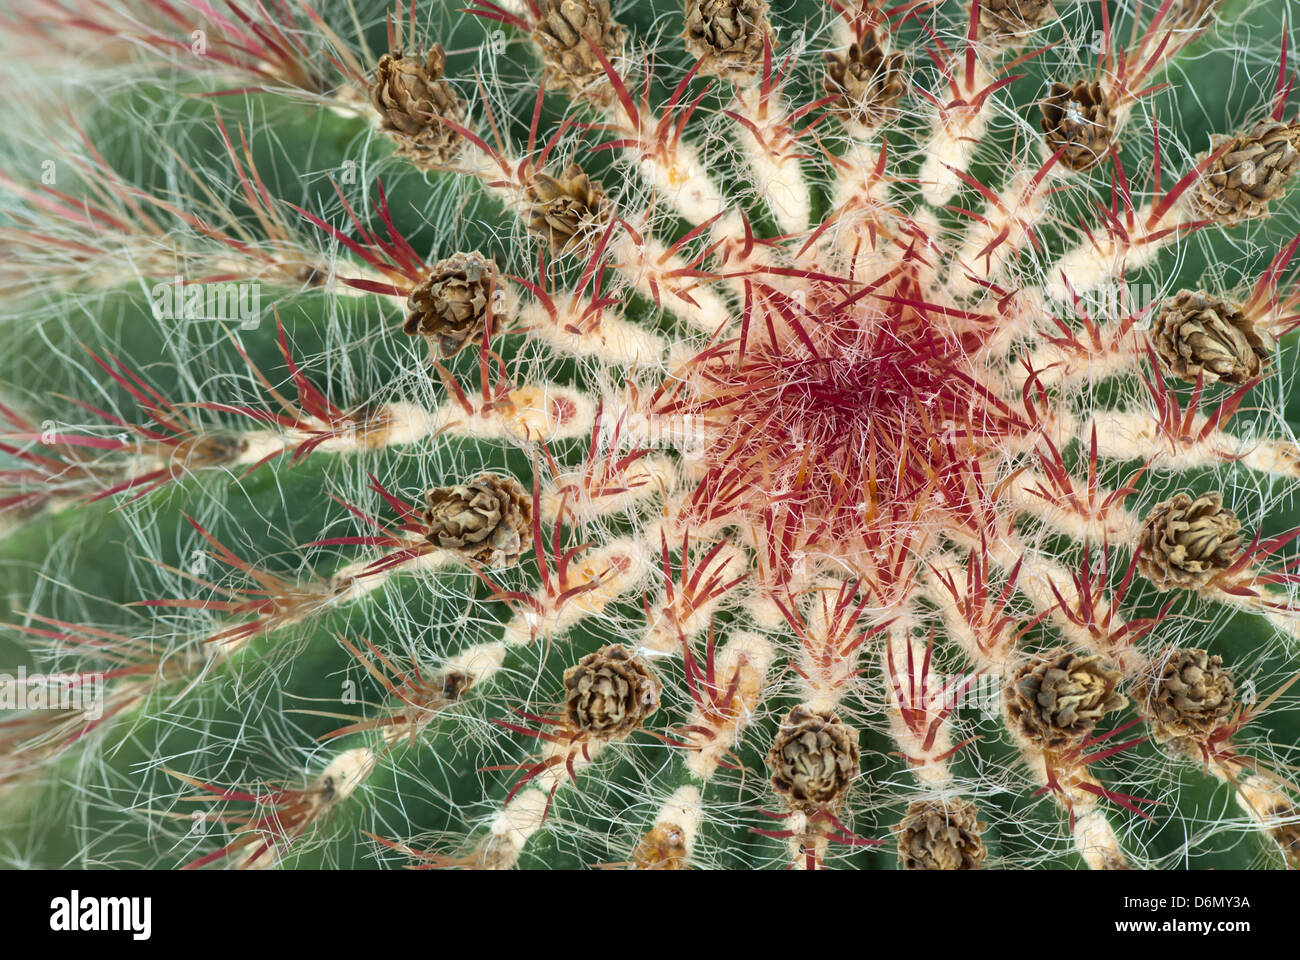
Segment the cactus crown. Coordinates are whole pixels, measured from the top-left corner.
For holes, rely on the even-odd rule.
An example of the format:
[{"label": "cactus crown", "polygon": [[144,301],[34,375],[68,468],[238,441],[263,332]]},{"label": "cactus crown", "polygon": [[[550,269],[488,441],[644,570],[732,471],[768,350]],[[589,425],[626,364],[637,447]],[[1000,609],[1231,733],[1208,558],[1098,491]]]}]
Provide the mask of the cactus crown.
[{"label": "cactus crown", "polygon": [[1297,866],[1295,659],[1294,487],[1300,464],[1288,395],[1300,291],[1294,276],[1297,118],[1278,37],[1284,3],[872,2],[868,0],[480,0],[393,5],[385,0],[47,0],[41,12],[0,12],[10,131],[1,166],[0,546],[6,631],[0,639],[0,851],[12,862],[125,866],[766,867]]}]

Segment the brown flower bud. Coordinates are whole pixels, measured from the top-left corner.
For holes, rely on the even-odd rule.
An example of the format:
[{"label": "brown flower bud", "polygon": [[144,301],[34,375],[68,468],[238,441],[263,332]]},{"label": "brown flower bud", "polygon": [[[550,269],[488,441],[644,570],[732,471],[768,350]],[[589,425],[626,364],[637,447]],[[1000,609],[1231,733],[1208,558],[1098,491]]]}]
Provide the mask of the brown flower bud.
[{"label": "brown flower bud", "polygon": [[540,17],[531,36],[541,49],[548,82],[553,88],[581,93],[600,104],[613,100],[614,90],[607,80],[603,66],[586,38],[597,45],[606,59],[612,61],[621,55],[626,36],[624,28],[612,19],[609,0],[540,0]]},{"label": "brown flower bud", "polygon": [[1234,684],[1230,673],[1223,669],[1221,658],[1200,649],[1173,649],[1161,658],[1154,675],[1143,678],[1135,689],[1134,696],[1148,715],[1154,740],[1161,744],[1180,737],[1203,741],[1221,721],[1232,713],[1236,705]]},{"label": "brown flower bud", "polygon": [[988,855],[980,836],[987,824],[979,822],[976,807],[968,801],[957,799],[952,801],[922,800],[911,803],[903,820],[893,828],[897,839],[900,864],[904,870],[974,870],[980,868]]},{"label": "brown flower bud", "polygon": [[684,832],[681,827],[670,823],[657,825],[641,838],[632,853],[632,864],[635,869],[644,870],[682,870],[687,868],[687,855]]},{"label": "brown flower bud", "polygon": [[1013,676],[1003,695],[1009,718],[1018,732],[1031,742],[1049,749],[1059,749],[1086,739],[1104,713],[1124,707],[1128,700],[1116,691],[1121,675],[1116,667],[1100,655],[1080,655],[1064,650],[1055,650],[1021,667]]},{"label": "brown flower bud", "polygon": [[1074,171],[1084,171],[1102,162],[1106,157],[1115,132],[1110,102],[1100,83],[1081,81],[1069,86],[1053,82],[1048,96],[1039,103],[1042,115],[1041,124],[1048,149],[1054,154],[1064,148],[1059,161]]},{"label": "brown flower bud", "polygon": [[1140,539],[1139,571],[1160,589],[1184,588],[1197,589],[1207,586],[1235,561],[1241,544],[1240,523],[1233,512],[1223,507],[1222,495],[1216,491],[1193,498],[1187,494],[1180,493],[1156,506],[1144,521]]},{"label": "brown flower bud", "polygon": [[440,678],[441,694],[447,703],[451,703],[461,699],[473,684],[473,676],[458,670],[450,669],[443,672]]},{"label": "brown flower bud", "polygon": [[516,563],[527,546],[532,522],[532,500],[515,478],[483,472],[467,484],[439,487],[428,492],[422,518],[427,528],[426,539],[445,549],[455,550],[471,560],[494,566],[501,566]]},{"label": "brown flower bud", "polygon": [[458,253],[435,264],[419,285],[412,290],[407,301],[408,314],[403,329],[406,334],[427,336],[443,358],[451,357],[482,334],[490,316],[504,310],[505,291],[499,286],[499,273],[495,262],[477,253]]},{"label": "brown flower bud", "polygon": [[600,184],[592,181],[577,164],[570,164],[558,178],[542,173],[535,175],[525,192],[525,201],[529,205],[528,226],[535,234],[548,239],[554,252],[568,252],[592,241],[606,229],[613,215],[613,205]]},{"label": "brown flower bud", "polygon": [[223,433],[206,433],[193,436],[174,446],[171,453],[170,464],[172,471],[191,470],[233,464],[248,448],[249,444],[246,438]]},{"label": "brown flower bud", "polygon": [[789,713],[781,727],[767,757],[773,786],[793,808],[806,809],[837,805],[859,772],[860,761],[857,731],[847,726],[831,712],[818,712],[799,705]]},{"label": "brown flower bud", "polygon": [[905,91],[906,79],[904,71],[905,55],[900,52],[886,54],[881,48],[873,31],[851,45],[846,53],[827,52],[825,56],[827,73],[824,83],[827,94],[840,98],[833,106],[847,119],[856,121],[868,126],[875,126],[892,118],[897,113],[895,104]]},{"label": "brown flower bud", "polygon": [[693,56],[704,59],[698,74],[722,76],[735,82],[745,81],[756,77],[762,67],[765,41],[772,37],[772,29],[768,16],[769,4],[764,0],[687,0],[684,36],[687,49]]},{"label": "brown flower bud", "polygon": [[1222,225],[1232,225],[1267,215],[1269,203],[1283,195],[1291,178],[1297,171],[1300,155],[1296,149],[1297,127],[1279,122],[1261,120],[1250,131],[1227,137],[1218,134],[1211,138],[1211,153],[1227,147],[1205,171],[1192,193],[1191,202],[1198,215],[1213,219]]},{"label": "brown flower bud", "polygon": [[312,288],[324,287],[329,277],[328,268],[320,265],[302,264],[293,271],[294,279],[305,287]]},{"label": "brown flower bud", "polygon": [[1182,290],[1172,300],[1165,303],[1154,323],[1151,335],[1153,346],[1175,376],[1194,382],[1201,373],[1206,384],[1220,380],[1237,385],[1257,376],[1270,357],[1269,348],[1252,321],[1236,304],[1196,291]]},{"label": "brown flower bud", "polygon": [[466,104],[443,78],[445,55],[442,44],[436,44],[422,63],[417,57],[406,57],[400,50],[384,55],[377,66],[375,82],[371,89],[371,102],[382,118],[382,127],[398,144],[398,153],[422,169],[441,169],[454,162],[464,144],[459,134],[441,121],[446,118],[461,125],[465,116]]},{"label": "brown flower bud", "polygon": [[1011,43],[1030,31],[1041,27],[1056,18],[1057,14],[1052,5],[1052,0],[982,0],[979,11],[978,34],[979,39],[995,43]]},{"label": "brown flower bud", "polygon": [[608,740],[624,736],[639,727],[658,707],[661,684],[649,664],[626,646],[609,645],[588,655],[566,671],[564,677],[566,719],[571,726],[592,738]]}]

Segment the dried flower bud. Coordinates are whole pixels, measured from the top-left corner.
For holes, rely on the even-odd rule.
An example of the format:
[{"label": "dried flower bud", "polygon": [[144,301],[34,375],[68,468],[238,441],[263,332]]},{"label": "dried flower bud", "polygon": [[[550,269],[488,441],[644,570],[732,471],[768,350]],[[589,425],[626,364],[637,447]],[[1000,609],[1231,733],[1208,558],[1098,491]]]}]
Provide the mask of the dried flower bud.
[{"label": "dried flower bud", "polygon": [[693,56],[704,59],[699,71],[700,75],[718,75],[737,82],[751,79],[759,73],[763,62],[765,41],[770,41],[772,30],[768,15],[769,4],[765,0],[687,0],[684,36],[687,49]]},{"label": "dried flower bud", "polygon": [[467,484],[435,488],[426,494],[427,507],[421,515],[427,528],[426,539],[445,549],[455,550],[471,560],[495,566],[517,563],[528,543],[532,520],[532,501],[518,481],[511,477],[484,472]]},{"label": "dried flower bud", "polygon": [[595,43],[608,61],[621,55],[626,36],[624,28],[612,19],[609,0],[540,0],[540,16],[532,35],[542,52],[548,84],[557,89],[578,92],[602,104],[613,99],[613,88],[607,81],[603,66],[586,38]]},{"label": "dried flower bud", "polygon": [[1048,149],[1054,154],[1064,148],[1059,161],[1071,170],[1084,171],[1102,162],[1107,155],[1115,131],[1110,102],[1100,83],[1081,81],[1069,86],[1053,82],[1048,96],[1039,103],[1043,115],[1041,123]]},{"label": "dried flower bud", "polygon": [[443,78],[445,55],[442,44],[436,44],[423,63],[416,57],[407,57],[399,51],[384,55],[377,66],[375,82],[371,89],[371,102],[382,118],[381,126],[398,144],[398,153],[423,169],[442,169],[455,160],[464,144],[460,135],[441,121],[443,117],[459,124],[465,119],[466,104]]},{"label": "dried flower bud", "polygon": [[1221,658],[1200,649],[1172,649],[1160,662],[1157,675],[1144,678],[1134,691],[1134,695],[1149,715],[1153,737],[1158,744],[1179,738],[1189,738],[1202,741],[1221,721],[1232,713],[1236,705],[1234,684],[1230,673],[1223,669]]},{"label": "dried flower bud", "polygon": [[539,236],[547,238],[554,252],[568,252],[588,242],[606,229],[613,215],[613,206],[600,184],[590,180],[577,164],[570,164],[558,178],[542,173],[536,174],[525,192],[525,199],[529,207],[528,222],[530,230]]},{"label": "dried flower bud", "polygon": [[176,445],[171,452],[170,462],[172,471],[185,470],[192,470],[232,464],[248,449],[249,444],[246,438],[224,433],[207,433],[194,436]]},{"label": "dried flower bud", "polygon": [[609,645],[583,658],[564,674],[566,719],[572,727],[593,738],[610,739],[621,737],[638,728],[658,707],[661,684],[649,664],[626,646]]},{"label": "dried flower bud", "polygon": [[1298,127],[1274,121],[1259,121],[1249,132],[1227,137],[1218,134],[1211,138],[1211,154],[1226,144],[1226,148],[1206,170],[1191,196],[1191,201],[1198,214],[1226,226],[1265,216],[1269,202],[1282,197],[1290,179],[1296,171],[1300,156],[1295,147]]},{"label": "dried flower bud", "polygon": [[440,679],[441,693],[447,703],[451,703],[461,699],[473,684],[473,676],[458,670],[450,669],[443,672]]},{"label": "dried flower bud", "polygon": [[324,287],[329,277],[329,270],[327,266],[321,265],[303,264],[293,271],[293,278],[305,287],[310,288]]},{"label": "dried flower bud", "polygon": [[1199,292],[1183,290],[1163,306],[1154,324],[1151,336],[1153,345],[1172,373],[1186,380],[1195,381],[1200,373],[1207,384],[1222,380],[1229,383],[1239,384],[1256,377],[1270,357],[1269,348],[1252,321],[1236,304]]},{"label": "dried flower bud", "polygon": [[806,809],[837,805],[859,772],[860,761],[857,731],[847,726],[831,712],[818,712],[798,705],[786,717],[768,754],[767,763],[772,773],[772,786],[786,798],[792,808]]},{"label": "dried flower bud", "polygon": [[477,253],[458,253],[435,265],[408,297],[407,306],[408,314],[403,328],[406,334],[427,336],[443,358],[451,357],[483,333],[490,315],[504,311],[505,292],[499,285],[499,273],[495,262]]},{"label": "dried flower bud", "polygon": [[635,869],[644,870],[682,870],[687,868],[685,833],[681,827],[670,823],[656,825],[637,844],[632,855],[632,863]]},{"label": "dried flower bud", "polygon": [[1100,655],[1081,655],[1057,649],[1021,667],[1012,678],[1005,691],[1004,698],[1009,717],[1017,730],[1029,741],[1049,749],[1058,749],[1087,738],[1104,713],[1122,708],[1128,700],[1116,691],[1121,675],[1116,667]]},{"label": "dried flower bud", "polygon": [[905,817],[893,830],[897,838],[900,865],[906,870],[974,870],[980,868],[987,856],[987,851],[981,840],[981,834],[987,824],[979,822],[976,807],[968,801],[958,799],[953,801],[923,800],[912,802]]},{"label": "dried flower bud", "polygon": [[1009,43],[1028,32],[1041,27],[1056,18],[1057,14],[1052,5],[1052,0],[982,0],[979,11],[978,34],[979,39],[995,43]]},{"label": "dried flower bud", "polygon": [[851,45],[845,54],[830,52],[825,54],[827,73],[824,84],[828,94],[840,98],[834,106],[846,118],[870,126],[875,126],[893,117],[896,112],[895,104],[906,90],[905,55],[900,52],[886,54],[881,48],[873,31]]},{"label": "dried flower bud", "polygon": [[1184,588],[1197,589],[1207,586],[1234,562],[1241,545],[1240,524],[1234,513],[1224,508],[1221,493],[1211,492],[1194,498],[1182,492],[1159,504],[1147,515],[1142,528],[1138,568],[1142,574],[1160,589]]}]

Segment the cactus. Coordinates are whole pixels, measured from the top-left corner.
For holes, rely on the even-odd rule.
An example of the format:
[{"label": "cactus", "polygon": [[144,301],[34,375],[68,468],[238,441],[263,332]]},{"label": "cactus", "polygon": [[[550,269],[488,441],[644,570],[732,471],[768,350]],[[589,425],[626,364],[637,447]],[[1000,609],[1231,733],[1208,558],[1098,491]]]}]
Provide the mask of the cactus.
[{"label": "cactus", "polygon": [[145,867],[1127,868],[1300,866],[1295,569],[1297,447],[1290,387],[1297,310],[1295,202],[1287,187],[1300,166],[1281,3],[768,0],[420,0],[44,0],[0,15],[9,103],[0,192],[4,344],[0,365],[0,671],[0,851],[10,865]]}]

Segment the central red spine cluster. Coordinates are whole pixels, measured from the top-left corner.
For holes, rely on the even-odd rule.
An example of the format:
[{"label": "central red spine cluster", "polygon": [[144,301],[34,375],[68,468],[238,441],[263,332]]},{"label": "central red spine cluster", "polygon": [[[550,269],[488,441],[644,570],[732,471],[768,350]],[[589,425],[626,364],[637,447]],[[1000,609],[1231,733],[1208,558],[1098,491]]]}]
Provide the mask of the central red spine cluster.
[{"label": "central red spine cluster", "polygon": [[813,550],[845,557],[881,547],[886,538],[897,539],[899,523],[913,527],[941,512],[949,522],[971,517],[988,453],[1027,429],[972,362],[967,340],[976,335],[958,326],[957,311],[928,302],[914,266],[904,265],[869,285],[829,275],[786,271],[781,288],[756,276],[745,280],[745,309],[738,336],[703,349],[691,361],[688,376],[655,396],[655,413],[687,416],[712,426],[694,502],[701,523],[741,509],[762,532],[775,566],[786,567],[792,554]]}]

